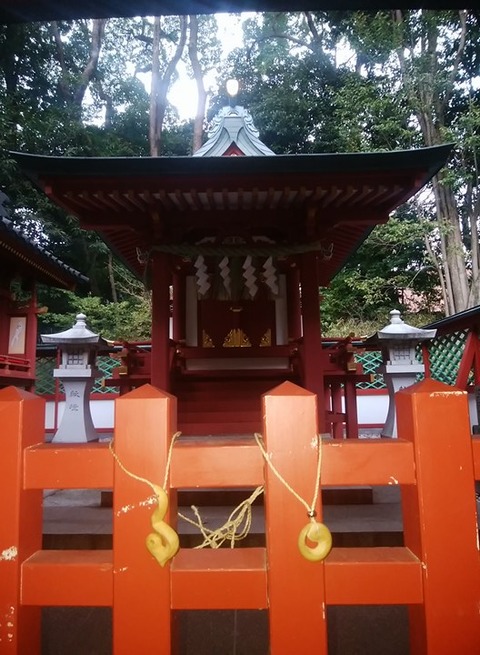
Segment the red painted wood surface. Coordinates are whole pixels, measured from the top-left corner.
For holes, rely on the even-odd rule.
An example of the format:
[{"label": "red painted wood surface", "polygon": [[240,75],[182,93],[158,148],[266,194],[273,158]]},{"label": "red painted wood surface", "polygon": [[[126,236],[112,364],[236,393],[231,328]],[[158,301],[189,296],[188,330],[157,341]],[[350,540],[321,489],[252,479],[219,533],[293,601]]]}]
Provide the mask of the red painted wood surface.
[{"label": "red painted wood surface", "polygon": [[38,608],[22,606],[20,602],[21,576],[21,562],[41,547],[42,531],[42,495],[40,491],[23,491],[23,449],[42,440],[45,408],[45,404],[42,399],[15,387],[8,387],[0,391],[0,418],[2,428],[0,434],[0,527],[0,652],[4,655],[40,655],[40,613]]},{"label": "red painted wood surface", "polygon": [[466,339],[457,375],[456,384],[460,389],[467,389],[470,372],[473,371],[474,375],[474,384],[480,384],[480,342],[478,334],[475,331],[471,330]]},{"label": "red painted wood surface", "polygon": [[[131,478],[116,466],[104,444],[40,445],[43,435],[43,401],[13,387],[0,392],[3,454],[0,469],[4,492],[0,494],[0,518],[9,531],[0,531],[0,606],[6,619],[0,630],[0,653],[20,655],[39,653],[38,606],[56,605],[113,606],[115,655],[134,652],[173,652],[172,609],[270,609],[271,655],[281,655],[308,650],[326,655],[324,608],[328,604],[410,604],[412,619],[412,655],[450,655],[452,644],[461,655],[478,655],[480,640],[478,609],[480,582],[473,479],[480,476],[480,439],[471,440],[465,393],[429,380],[397,395],[402,439],[323,441],[322,485],[361,484],[402,484],[406,548],[334,548],[324,564],[303,561],[296,547],[299,529],[308,521],[303,507],[267,469],[252,438],[180,440],[173,450],[170,497],[175,510],[175,487],[256,486],[266,479],[267,548],[206,550],[183,550],[163,570],[144,547],[153,508],[149,487]],[[88,485],[89,470],[95,483],[114,483],[114,551],[41,551],[40,487]],[[272,460],[295,490],[311,503],[316,463],[312,441],[316,431],[315,395],[286,382],[264,395],[265,441]],[[137,474],[162,485],[169,439],[175,429],[176,399],[148,385],[117,400],[116,449],[124,465]],[[12,545],[19,554],[10,558]]]},{"label": "red painted wood surface", "polygon": [[345,407],[346,419],[346,437],[349,439],[354,439],[358,438],[359,431],[357,410],[356,387],[356,380],[350,380],[346,376],[344,383]]},{"label": "red painted wood surface", "polygon": [[227,488],[248,486],[255,487],[263,484],[264,480],[263,469],[263,461],[258,448],[252,438],[224,439],[207,437],[178,442],[172,454],[171,485],[177,488]]},{"label": "red painted wood surface", "polygon": [[[152,532],[151,517],[156,505],[152,490],[146,484],[133,479],[116,465],[114,473],[113,516],[114,577],[113,640],[115,655],[130,655],[134,653],[169,653],[171,640],[170,563],[162,568],[147,550],[145,542],[147,536]],[[171,438],[176,429],[176,398],[149,385],[146,385],[123,396],[115,402],[115,451],[123,466],[133,473],[162,486],[166,467],[167,455]],[[169,494],[170,508],[164,520],[171,525],[176,513],[175,493]]]},{"label": "red painted wood surface", "polygon": [[[275,655],[314,652],[320,654],[327,653],[326,628],[325,565],[320,562],[313,563],[303,558],[298,549],[297,541],[300,531],[309,521],[305,508],[279,480],[269,467],[265,466],[266,491],[265,498],[270,640],[270,652]],[[317,432],[317,412],[315,395],[290,383],[286,382],[264,396],[264,431],[265,445],[272,462],[291,487],[310,505],[315,490],[317,462],[315,444]],[[317,521],[322,520],[320,503],[316,503]]]},{"label": "red painted wood surface", "polygon": [[186,281],[185,276],[180,273],[177,269],[173,275],[172,283],[173,285],[172,310],[172,334],[173,340],[177,343],[185,341],[186,329]]},{"label": "red painted wood surface", "polygon": [[292,342],[300,339],[302,335],[301,316],[300,285],[300,277],[298,268],[296,266],[290,269],[287,274],[287,295],[288,301],[287,305],[288,323],[288,337]]},{"label": "red painted wood surface", "polygon": [[[254,487],[264,483],[263,459],[252,437],[243,437],[226,439],[219,437],[201,437],[178,441],[173,451],[171,470],[171,483],[174,488],[198,487],[209,488]],[[415,480],[413,464],[413,446],[410,441],[385,439],[339,440],[323,439],[323,470],[322,479],[324,486],[353,485],[374,485],[413,484]],[[96,444],[38,444],[25,450],[25,487],[33,489],[46,488],[111,488],[113,484],[113,460],[106,443]],[[473,446],[477,456],[477,479],[480,479],[480,438],[473,439]]]},{"label": "red painted wood surface", "polygon": [[480,566],[474,485],[474,472],[467,399],[467,393],[432,380],[428,379],[398,393],[396,398],[399,435],[413,442],[418,485],[403,487],[403,503],[405,544],[422,561],[424,585],[424,604],[410,609],[411,655],[451,655],[453,650],[464,655],[477,655],[480,651]]},{"label": "red painted wood surface", "polygon": [[23,563],[22,570],[21,603],[25,605],[52,606],[113,606],[113,558],[111,550],[39,550]]},{"label": "red painted wood surface", "polygon": [[323,409],[325,405],[324,396],[323,371],[319,369],[319,362],[322,362],[321,327],[319,305],[319,294],[318,257],[317,253],[306,253],[301,256],[301,297],[302,303],[303,337],[302,359],[304,376],[304,387],[317,395],[319,412],[319,429],[321,433],[325,432],[325,417]]},{"label": "red painted wood surface", "polygon": [[172,609],[266,609],[268,605],[266,571],[266,556],[264,548],[236,548],[234,549],[182,549],[172,562],[171,570],[172,580]]},{"label": "red painted wood surface", "polygon": [[327,603],[335,605],[374,604],[412,604],[421,603],[423,599],[423,586],[421,562],[405,547],[376,547],[374,548],[333,548],[325,563],[325,579]]},{"label": "red painted wood surface", "polygon": [[86,489],[111,488],[113,484],[113,478],[114,462],[107,443],[94,443],[81,444],[67,444],[39,443],[26,449],[24,454],[25,464],[25,484],[27,488],[36,489],[75,489]]},{"label": "red painted wood surface", "polygon": [[151,274],[152,286],[152,321],[151,344],[151,361],[155,363],[151,368],[151,384],[161,389],[170,390],[170,345],[169,341],[170,323],[170,298],[169,289],[171,277],[168,255],[156,251],[152,255],[152,270]]},{"label": "red painted wood surface", "polygon": [[474,460],[474,472],[475,480],[480,480],[480,437],[474,436],[472,439],[472,449]]}]

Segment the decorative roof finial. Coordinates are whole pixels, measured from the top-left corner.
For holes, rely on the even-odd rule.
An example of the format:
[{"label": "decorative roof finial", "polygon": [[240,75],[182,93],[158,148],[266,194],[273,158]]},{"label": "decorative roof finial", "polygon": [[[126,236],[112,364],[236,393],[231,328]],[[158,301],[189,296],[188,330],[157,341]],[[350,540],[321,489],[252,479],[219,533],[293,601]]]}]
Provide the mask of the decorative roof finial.
[{"label": "decorative roof finial", "polygon": [[233,103],[235,102],[235,99],[238,94],[239,88],[239,84],[238,80],[234,79],[229,79],[226,83],[226,89],[227,93],[230,98],[230,102]]}]

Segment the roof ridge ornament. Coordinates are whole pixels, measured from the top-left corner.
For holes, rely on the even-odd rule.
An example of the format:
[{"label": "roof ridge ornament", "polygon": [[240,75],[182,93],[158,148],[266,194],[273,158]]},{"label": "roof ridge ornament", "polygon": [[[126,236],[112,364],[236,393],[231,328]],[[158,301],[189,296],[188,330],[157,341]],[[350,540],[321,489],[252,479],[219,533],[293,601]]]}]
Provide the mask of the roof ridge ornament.
[{"label": "roof ridge ornament", "polygon": [[250,112],[242,106],[238,105],[233,106],[227,105],[220,109],[211,121],[207,133],[207,142],[193,154],[193,157],[218,156],[223,156],[228,154],[229,149],[236,145],[236,152],[231,154],[250,156],[259,156],[276,155],[259,139],[259,132],[255,126]]}]

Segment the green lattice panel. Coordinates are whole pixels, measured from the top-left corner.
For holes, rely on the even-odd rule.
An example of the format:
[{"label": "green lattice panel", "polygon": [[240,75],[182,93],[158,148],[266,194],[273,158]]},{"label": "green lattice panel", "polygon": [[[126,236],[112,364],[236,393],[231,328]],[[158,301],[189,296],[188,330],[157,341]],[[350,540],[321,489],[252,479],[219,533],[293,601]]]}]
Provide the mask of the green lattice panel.
[{"label": "green lattice panel", "polygon": [[452,333],[440,336],[430,343],[430,365],[432,378],[450,385],[455,385],[459,367],[463,352],[468,330]]},{"label": "green lattice panel", "polygon": [[104,394],[113,393],[119,393],[119,388],[115,386],[102,386],[102,378],[111,378],[115,368],[120,365],[120,361],[109,356],[99,356],[97,359],[97,367],[100,372],[100,377],[96,379],[92,392]]},{"label": "green lattice panel", "polygon": [[55,367],[56,360],[55,357],[37,357],[36,362],[36,371],[35,392],[40,395],[49,395],[55,393],[55,381],[53,377],[53,371]]},{"label": "green lattice panel", "polygon": [[366,351],[362,354],[356,354],[355,358],[358,363],[362,364],[364,373],[373,375],[373,382],[362,382],[357,385],[357,388],[370,390],[375,389],[385,389],[386,387],[382,374],[377,373],[378,368],[382,363],[382,356],[380,351]]},{"label": "green lattice panel", "polygon": [[[38,395],[53,395],[55,392],[55,380],[53,376],[53,371],[55,367],[56,361],[55,357],[37,357],[36,364],[36,377],[35,390]],[[96,379],[91,393],[109,394],[107,393],[119,393],[118,387],[112,386],[102,387],[102,378],[107,378],[112,377],[112,371],[121,363],[109,356],[99,356],[97,359],[97,367],[100,372],[100,377]]]}]

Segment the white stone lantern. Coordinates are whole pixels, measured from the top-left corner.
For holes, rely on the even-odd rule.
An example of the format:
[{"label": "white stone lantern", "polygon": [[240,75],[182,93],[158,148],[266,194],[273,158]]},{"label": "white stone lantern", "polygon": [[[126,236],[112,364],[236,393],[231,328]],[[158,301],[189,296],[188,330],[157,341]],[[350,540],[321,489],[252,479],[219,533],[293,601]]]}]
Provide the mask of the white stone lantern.
[{"label": "white stone lantern", "polygon": [[95,366],[97,352],[99,347],[107,344],[100,336],[89,330],[86,324],[86,316],[78,313],[74,326],[68,330],[60,333],[45,335],[41,335],[42,342],[55,345],[61,350],[61,362],[59,367],[54,370],[53,375],[61,381],[65,392],[65,406],[62,419],[53,439],[57,443],[69,443],[88,442],[98,440],[98,436],[95,430],[90,410],[90,394],[95,379],[98,375],[98,370]]},{"label": "white stone lantern", "polygon": [[399,310],[392,310],[390,314],[390,324],[385,327],[367,340],[366,343],[378,345],[382,350],[383,365],[379,367],[378,371],[383,374],[389,394],[389,406],[386,421],[382,431],[382,437],[397,437],[397,428],[395,402],[395,396],[396,392],[414,384],[418,375],[425,373],[425,366],[417,361],[415,351],[417,344],[435,337],[437,329],[423,329],[410,326],[403,321]]}]

